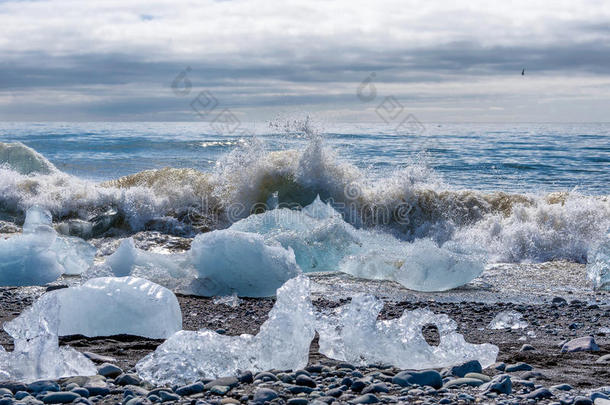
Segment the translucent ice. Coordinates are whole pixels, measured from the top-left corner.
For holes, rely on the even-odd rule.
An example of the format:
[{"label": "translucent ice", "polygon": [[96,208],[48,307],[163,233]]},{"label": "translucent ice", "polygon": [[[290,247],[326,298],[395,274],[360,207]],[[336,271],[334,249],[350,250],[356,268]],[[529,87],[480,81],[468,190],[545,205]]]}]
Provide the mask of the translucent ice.
[{"label": "translucent ice", "polygon": [[0,285],[39,285],[53,281],[63,274],[73,275],[82,273],[92,264],[96,251],[94,247],[80,239],[72,237],[59,237],[52,226],[51,214],[47,211],[38,207],[32,207],[27,212],[22,234],[13,236],[7,239],[0,239]]},{"label": "translucent ice", "polygon": [[610,290],[610,232],[604,240],[588,252],[587,274],[589,279],[592,281],[595,289],[603,289]]},{"label": "translucent ice", "polygon": [[46,311],[39,311],[33,307],[26,308],[20,317],[28,318],[26,324],[17,320],[5,323],[4,328],[9,335],[14,339],[14,348],[13,352],[6,352],[0,345],[0,378],[28,382],[44,379],[57,379],[63,377],[79,375],[93,375],[97,373],[96,368],[92,362],[82,354],[71,348],[65,346],[59,347],[58,342],[59,319],[57,315],[60,305],[56,295],[52,295],[46,302],[47,306]]},{"label": "translucent ice", "polygon": [[105,277],[90,280],[79,286],[47,292],[18,317],[6,324],[5,328],[12,336],[28,330],[38,317],[43,316],[57,323],[57,332],[60,336],[81,334],[90,337],[123,334],[137,335],[152,338],[166,338],[182,328],[182,315],[177,299],[171,291],[150,281],[134,277]]},{"label": "translucent ice", "polygon": [[[465,342],[463,336],[455,332],[457,324],[445,314],[437,315],[428,310],[420,309],[413,311],[405,311],[399,319],[377,321],[378,315],[383,306],[382,302],[370,296],[358,295],[353,298],[351,303],[337,309],[333,315],[320,315],[316,328],[319,334],[320,353],[335,359],[361,365],[376,363],[391,364],[402,369],[419,369],[445,367],[476,359],[485,367],[494,363],[499,350],[496,346],[489,344],[472,344]],[[422,335],[422,327],[430,324],[436,325],[440,336],[439,346],[430,346]]]},{"label": "translucent ice", "polygon": [[488,327],[491,329],[522,329],[527,327],[528,323],[526,320],[522,319],[523,315],[519,312],[513,310],[501,311],[503,312],[498,313],[490,323]]},{"label": "translucent ice", "polygon": [[272,296],[278,288],[288,280],[300,274],[300,269],[296,262],[293,251],[278,245],[267,245],[261,235],[230,230],[221,230],[198,235],[194,240],[189,253],[198,276],[193,285],[193,290],[199,295],[211,296],[228,295],[235,293],[240,296],[257,297]]},{"label": "translucent ice", "polygon": [[49,162],[46,158],[34,150],[19,142],[11,143],[6,143],[0,142],[0,165],[6,165],[17,172],[23,174],[30,174],[34,173],[43,174],[50,174],[56,172],[57,170],[53,164]]},{"label": "translucent ice", "polygon": [[146,380],[158,385],[169,385],[189,383],[200,379],[234,375],[240,371],[249,370],[254,372],[272,369],[301,369],[307,364],[310,344],[314,336],[315,319],[310,298],[309,279],[303,275],[287,281],[277,292],[277,300],[266,321],[256,336],[249,335],[231,336],[221,335],[211,331],[180,331],[168,339],[153,352],[139,361],[136,366],[137,373]]}]

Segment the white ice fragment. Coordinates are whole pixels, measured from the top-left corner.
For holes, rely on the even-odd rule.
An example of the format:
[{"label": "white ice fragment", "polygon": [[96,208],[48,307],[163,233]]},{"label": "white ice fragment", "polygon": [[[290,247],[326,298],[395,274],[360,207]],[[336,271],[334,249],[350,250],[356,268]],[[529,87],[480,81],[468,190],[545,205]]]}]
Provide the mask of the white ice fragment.
[{"label": "white ice fragment", "polygon": [[4,329],[14,340],[14,348],[13,352],[6,352],[0,345],[0,378],[28,382],[44,379],[57,379],[63,377],[82,375],[95,375],[97,371],[93,363],[82,354],[71,348],[66,346],[59,347],[58,337],[60,304],[57,296],[53,294],[46,302],[47,307],[45,311],[38,311],[30,307],[24,311],[20,317],[28,318],[26,323],[16,320],[4,324]]},{"label": "white ice fragment", "polygon": [[238,307],[241,301],[237,295],[236,293],[232,294],[233,295],[214,297],[216,298],[212,301],[215,305],[219,305],[223,304],[231,307],[234,308]]},{"label": "white ice fragment", "polygon": [[[360,365],[375,363],[390,364],[403,369],[420,369],[444,367],[462,363],[471,360],[478,360],[484,368],[494,363],[499,350],[496,346],[489,344],[471,344],[466,342],[461,334],[456,333],[456,323],[444,314],[435,314],[425,309],[404,312],[400,318],[391,320],[377,321],[378,315],[383,306],[383,302],[367,295],[359,295],[352,298],[351,303],[338,308],[332,315],[320,315],[316,328],[319,334],[319,352],[331,358]],[[429,346],[422,333],[422,327],[432,324],[437,327],[440,337],[439,346]]]},{"label": "white ice fragment", "polygon": [[347,257],[340,265],[340,270],[344,272],[360,278],[395,281],[410,289],[418,291],[444,291],[464,285],[480,275],[484,269],[484,256],[473,251],[465,249],[449,242],[440,247],[430,239],[421,239],[410,242],[401,241],[390,235],[362,231],[362,249],[356,254]]},{"label": "white ice fragment", "polygon": [[12,285],[16,286],[45,284],[55,280],[62,274],[74,275],[81,273],[92,265],[96,250],[93,246],[78,238],[58,236],[52,226],[51,214],[47,210],[34,206],[27,211],[22,234],[13,236],[7,239],[0,239],[0,285]]},{"label": "white ice fragment", "polygon": [[610,290],[610,233],[608,233],[603,241],[597,245],[588,252],[587,275],[592,282],[595,289],[601,289]]},{"label": "white ice fragment", "polygon": [[192,286],[194,292],[199,295],[212,296],[236,294],[240,296],[255,297],[272,296],[278,288],[288,280],[300,274],[300,269],[295,260],[294,252],[290,249],[285,249],[281,246],[268,246],[261,235],[230,230],[221,230],[198,235],[193,241],[189,254],[198,276]]},{"label": "white ice fragment", "polygon": [[245,334],[238,336],[221,335],[211,331],[180,331],[161,344],[156,350],[139,361],[136,366],[137,373],[146,380],[157,385],[166,385],[183,384],[207,378],[235,375],[240,371],[249,370],[255,372],[272,369],[286,370],[303,368],[307,364],[310,345],[314,335],[315,320],[310,299],[310,283],[308,277],[300,276],[286,282],[277,292],[277,300],[268,317],[256,336]]},{"label": "white ice fragment", "polygon": [[30,325],[35,324],[36,319],[42,316],[57,323],[57,332],[60,336],[81,334],[89,337],[127,334],[155,338],[166,338],[182,328],[182,315],[176,296],[168,289],[144,279],[132,277],[117,278],[113,277],[90,279],[82,285],[53,291],[46,293],[14,320],[5,324],[5,330],[14,336],[29,332]]},{"label": "white ice fragment", "polygon": [[491,329],[521,329],[525,328],[529,325],[526,320],[522,319],[523,315],[517,311],[512,310],[502,311],[503,312],[498,313],[490,323],[488,327]]}]

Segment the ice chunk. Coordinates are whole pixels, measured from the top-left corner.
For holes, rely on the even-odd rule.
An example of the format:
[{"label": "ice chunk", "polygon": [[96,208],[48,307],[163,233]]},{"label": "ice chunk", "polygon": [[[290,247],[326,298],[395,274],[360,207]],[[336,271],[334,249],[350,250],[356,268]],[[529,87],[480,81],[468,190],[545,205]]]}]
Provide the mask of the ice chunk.
[{"label": "ice chunk", "polygon": [[610,290],[610,233],[606,235],[606,239],[588,252],[587,275],[592,282],[595,289],[601,289]]},{"label": "ice chunk", "polygon": [[43,174],[49,174],[57,172],[57,168],[43,156],[34,150],[19,142],[11,143],[6,143],[0,142],[0,165],[6,165],[21,174],[30,174],[34,173]]},{"label": "ice chunk", "polygon": [[96,251],[94,247],[80,239],[72,237],[59,237],[52,227],[51,215],[48,211],[38,207],[32,207],[27,211],[22,234],[13,236],[7,239],[0,239],[0,285],[12,285],[16,286],[44,284],[55,280],[62,274],[75,275],[83,272],[92,265]]},{"label": "ice chunk", "polygon": [[283,283],[301,273],[292,250],[277,246],[268,246],[261,235],[230,230],[221,230],[198,235],[194,240],[189,253],[198,276],[192,287],[197,294],[209,296],[228,295],[235,293],[240,296],[257,297],[272,296]]},{"label": "ice chunk", "polygon": [[311,342],[314,336],[314,328],[315,320],[310,299],[310,286],[308,277],[300,276],[286,282],[277,292],[277,300],[268,317],[256,336],[249,335],[231,336],[221,335],[211,331],[180,331],[168,339],[153,352],[139,361],[136,366],[137,373],[146,380],[157,385],[166,385],[183,384],[207,378],[235,375],[240,371],[249,370],[255,372],[272,369],[299,369],[306,366]]},{"label": "ice chunk", "polygon": [[366,232],[366,236],[361,238],[363,247],[359,253],[348,257],[341,263],[340,270],[346,273],[363,278],[395,281],[410,289],[418,291],[444,291],[466,284],[481,274],[484,269],[484,256],[457,246],[449,241],[441,247],[431,240],[427,239],[416,240],[412,243],[400,241],[390,235]]},{"label": "ice chunk", "polygon": [[241,301],[235,292],[233,295],[216,297],[213,301],[214,305],[219,305],[223,304],[231,307],[234,308],[238,307],[240,305]]},{"label": "ice chunk", "polygon": [[136,335],[152,338],[166,338],[182,328],[182,315],[176,296],[168,289],[144,279],[132,277],[117,278],[113,277],[105,277],[90,280],[79,286],[52,291],[44,295],[18,317],[5,325],[5,329],[13,336],[28,330],[38,317],[43,316],[58,323],[57,332],[60,336],[80,334],[91,337],[124,334]]},{"label": "ice chunk", "polygon": [[233,224],[229,229],[238,231],[256,233],[263,235],[267,244],[279,243],[284,247],[293,249],[297,263],[304,272],[315,271],[336,271],[339,263],[346,255],[354,251],[360,242],[356,230],[350,225],[342,220],[341,215],[329,205],[321,202],[318,196],[314,202],[300,211],[282,208],[266,211],[265,213],[252,215]]},{"label": "ice chunk", "polygon": [[528,322],[522,318],[523,316],[520,312],[512,310],[503,311],[498,313],[490,323],[488,327],[491,329],[522,329],[528,327]]},{"label": "ice chunk", "polygon": [[46,311],[39,311],[32,306],[25,310],[19,318],[27,319],[27,323],[16,320],[4,324],[4,329],[14,340],[14,350],[8,353],[0,346],[0,378],[29,382],[44,379],[57,379],[63,377],[79,375],[95,375],[97,371],[93,363],[82,354],[67,346],[58,347],[58,337],[60,304],[57,296],[52,294],[46,302]]},{"label": "ice chunk", "polygon": [[[485,367],[494,363],[499,350],[496,346],[489,344],[476,345],[465,342],[463,336],[455,332],[457,324],[445,314],[435,314],[428,310],[420,309],[410,312],[406,310],[400,318],[391,320],[377,321],[378,315],[383,306],[382,302],[371,296],[359,295],[353,298],[351,303],[338,308],[333,315],[320,315],[316,328],[319,334],[320,353],[335,359],[361,365],[376,363],[390,364],[403,369],[420,369],[444,367],[463,363],[470,360],[477,360]],[[424,337],[421,328],[429,324],[436,325],[440,336],[439,346],[429,346]]]}]

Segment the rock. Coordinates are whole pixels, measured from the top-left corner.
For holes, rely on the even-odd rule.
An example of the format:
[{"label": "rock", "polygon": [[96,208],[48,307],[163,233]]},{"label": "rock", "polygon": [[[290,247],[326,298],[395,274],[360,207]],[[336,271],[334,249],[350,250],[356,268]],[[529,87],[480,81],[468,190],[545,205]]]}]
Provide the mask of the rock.
[{"label": "rock", "polygon": [[567,352],[590,351],[594,352],[600,350],[599,347],[592,336],[586,336],[571,340],[563,344],[561,350],[562,353]]},{"label": "rock", "polygon": [[8,395],[13,396],[13,392],[10,389],[6,388],[0,388],[0,397],[6,395]]},{"label": "rock", "polygon": [[0,388],[5,388],[10,390],[11,392],[16,393],[19,391],[27,391],[27,386],[24,384],[19,382],[7,381],[3,381],[5,382],[0,382]]},{"label": "rock", "polygon": [[83,352],[84,355],[91,360],[95,362],[102,363],[111,363],[116,362],[116,359],[112,358],[112,357],[100,355],[92,352]]},{"label": "rock", "polygon": [[241,402],[233,398],[224,398],[219,402],[223,405],[237,405]]},{"label": "rock", "polygon": [[56,382],[52,381],[42,380],[44,381],[38,381],[31,383],[27,386],[27,391],[33,393],[37,393],[47,391],[51,391],[56,392],[60,391],[60,386]]},{"label": "rock", "polygon": [[610,354],[605,354],[607,355],[600,356],[596,361],[596,363],[610,363]]},{"label": "rock", "polygon": [[216,385],[212,387],[211,386],[210,392],[214,394],[223,396],[231,390],[231,387],[224,385]]},{"label": "rock", "polygon": [[510,376],[505,374],[494,377],[490,382],[482,384],[479,389],[486,392],[492,392],[496,393],[509,395],[512,391],[512,382]]},{"label": "rock", "polygon": [[494,369],[498,370],[499,371],[505,371],[506,365],[504,362],[500,362],[493,365]]},{"label": "rock", "polygon": [[287,404],[290,405],[308,405],[308,400],[305,398],[290,398],[292,399],[288,399]]},{"label": "rock", "polygon": [[567,301],[563,298],[557,296],[552,299],[552,304],[554,304],[558,306],[562,306],[567,305]]},{"label": "rock", "polygon": [[147,399],[139,397],[135,397],[126,402],[125,405],[148,405],[151,403]]},{"label": "rock", "polygon": [[70,403],[81,397],[78,393],[70,392],[54,392],[46,395],[42,399],[43,403],[48,404],[61,404]]},{"label": "rock", "polygon": [[168,392],[169,391],[160,391],[159,395],[161,399],[162,402],[177,401],[181,400],[180,399],[180,396],[176,394]]},{"label": "rock", "polygon": [[181,396],[188,396],[204,392],[205,388],[203,384],[199,382],[180,387],[175,390],[176,393]]},{"label": "rock", "polygon": [[372,384],[368,386],[363,390],[363,394],[374,393],[388,393],[389,389],[385,383],[375,383],[377,384]]},{"label": "rock", "polygon": [[[600,392],[595,392],[591,393],[590,397],[594,402],[598,399],[610,400],[610,396]],[[610,390],[607,391],[610,392]]]},{"label": "rock", "polygon": [[129,373],[131,374],[123,374],[116,378],[115,383],[118,385],[134,385],[139,386],[142,382],[142,381],[138,375]]},{"label": "rock", "polygon": [[223,377],[214,380],[205,384],[204,387],[207,390],[211,390],[213,387],[218,386],[226,386],[230,388],[233,388],[239,385],[239,380],[235,377]]},{"label": "rock", "polygon": [[533,369],[533,367],[526,363],[521,362],[511,365],[507,365],[505,369],[505,373],[506,372],[529,371]]},{"label": "rock", "polygon": [[316,382],[310,377],[306,375],[302,374],[301,374],[296,377],[296,382],[295,380],[296,385],[309,387],[314,388],[317,386]]},{"label": "rock", "polygon": [[360,404],[367,404],[378,403],[379,401],[377,397],[375,395],[371,394],[365,394],[352,400],[353,403]]},{"label": "rock", "polygon": [[529,351],[534,351],[536,350],[532,345],[528,344],[523,344],[520,350],[520,352]]},{"label": "rock", "polygon": [[549,398],[553,396],[553,394],[547,389],[543,387],[542,387],[531,392],[525,396],[528,399],[532,399],[537,400]]},{"label": "rock", "polygon": [[85,388],[81,387],[77,387],[70,390],[72,392],[74,392],[78,394],[82,397],[84,397],[86,398],[90,396],[90,391]]},{"label": "rock", "polygon": [[594,400],[594,405],[610,405],[610,400],[602,398],[598,398]]},{"label": "rock", "polygon": [[262,404],[268,401],[272,401],[274,399],[278,397],[278,395],[274,390],[267,388],[258,388],[254,394],[253,399],[254,403]]},{"label": "rock", "polygon": [[287,390],[293,394],[298,394],[303,393],[310,394],[314,389],[310,387],[293,385],[287,386]]},{"label": "rock", "polygon": [[526,372],[521,374],[521,379],[528,380],[532,379],[541,378],[545,379],[547,378],[543,373],[536,371],[528,371]]},{"label": "rock", "polygon": [[450,371],[452,375],[459,377],[464,377],[468,373],[482,373],[482,366],[478,360],[473,360],[462,364],[458,366],[451,367]]},{"label": "rock", "polygon": [[344,392],[341,388],[334,388],[332,389],[331,389],[326,392],[326,396],[328,396],[336,398],[340,397]]},{"label": "rock", "polygon": [[253,373],[250,371],[246,371],[242,373],[238,376],[238,378],[239,382],[245,384],[251,384],[254,380]]},{"label": "rock", "polygon": [[454,387],[466,386],[470,386],[477,387],[483,384],[483,383],[484,382],[479,379],[475,378],[468,378],[462,377],[464,378],[457,378],[449,381],[445,384],[444,384],[442,388],[446,389]]},{"label": "rock", "polygon": [[360,379],[357,380],[352,382],[350,388],[353,392],[357,392],[358,393],[362,391],[367,385],[368,384],[364,381]]},{"label": "rock", "polygon": [[566,391],[570,391],[574,388],[571,385],[567,384],[560,384],[551,387],[552,390]]},{"label": "rock", "polygon": [[421,372],[413,371],[403,371],[394,376],[391,383],[406,387],[412,385],[428,386],[432,386],[433,388],[438,389],[442,387],[443,383],[440,373],[434,370],[430,370]]},{"label": "rock", "polygon": [[260,372],[254,376],[254,380],[273,381],[278,381],[278,378],[273,374],[269,372]]},{"label": "rock", "polygon": [[466,378],[475,378],[480,380],[483,382],[487,382],[491,381],[491,377],[481,373],[469,373],[464,376]]},{"label": "rock", "polygon": [[586,397],[580,396],[576,396],[572,405],[593,405],[593,401],[590,399]]},{"label": "rock", "polygon": [[15,399],[20,400],[30,395],[30,394],[24,391],[19,391],[14,394]]},{"label": "rock", "polygon": [[113,364],[108,363],[104,363],[98,367],[98,374],[104,376],[104,377],[115,378],[122,374],[123,374],[123,370],[119,367]]},{"label": "rock", "polygon": [[139,386],[131,385],[126,385],[123,390],[124,396],[128,395],[135,396],[147,396],[149,393],[149,391]]}]

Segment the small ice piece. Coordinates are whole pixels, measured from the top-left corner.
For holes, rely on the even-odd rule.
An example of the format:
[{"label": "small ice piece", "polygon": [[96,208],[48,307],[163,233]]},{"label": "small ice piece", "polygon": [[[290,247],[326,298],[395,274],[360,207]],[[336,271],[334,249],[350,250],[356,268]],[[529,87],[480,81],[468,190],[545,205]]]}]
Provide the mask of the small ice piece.
[{"label": "small ice piece", "polygon": [[4,324],[4,329],[14,340],[14,348],[13,352],[6,352],[0,345],[0,379],[9,380],[28,382],[45,379],[58,379],[64,377],[81,375],[86,376],[95,375],[97,371],[95,365],[84,355],[69,347],[65,346],[59,347],[58,335],[59,323],[58,313],[60,305],[57,295],[51,295],[46,302],[47,307],[45,311],[38,311],[30,307],[25,310],[21,316],[28,319],[26,325],[21,321],[15,320]]},{"label": "small ice piece", "polygon": [[0,285],[8,285],[17,286],[46,284],[55,280],[63,274],[72,275],[80,274],[93,264],[96,249],[86,242],[78,238],[58,236],[52,226],[52,218],[49,212],[39,207],[34,206],[27,211],[22,234],[13,236],[7,239],[0,239]]},{"label": "small ice piece", "polygon": [[512,310],[502,311],[503,312],[498,313],[490,323],[488,327],[491,329],[521,329],[525,328],[529,325],[526,320],[522,319],[523,315],[516,311]]},{"label": "small ice piece", "polygon": [[485,259],[482,254],[458,246],[450,241],[440,247],[430,239],[420,239],[410,243],[398,240],[391,235],[362,231],[362,250],[356,254],[348,257],[340,264],[340,270],[344,272],[360,278],[395,281],[412,290],[419,291],[444,291],[464,285],[480,275],[484,270]]},{"label": "small ice piece", "polygon": [[[391,320],[377,321],[378,315],[383,306],[383,302],[369,295],[358,295],[353,297],[351,303],[338,308],[331,314],[321,314],[318,319],[316,328],[320,337],[319,342],[321,353],[331,358],[363,366],[374,363],[390,364],[403,369],[420,369],[445,367],[462,363],[472,360],[478,360],[484,368],[494,363],[499,350],[496,346],[489,344],[471,344],[466,342],[461,334],[456,333],[457,324],[445,314],[435,314],[425,309],[404,312],[400,318]],[[436,325],[440,336],[439,346],[429,346],[422,333],[422,328],[427,325]]]},{"label": "small ice piece", "polygon": [[606,236],[605,240],[600,243],[588,252],[587,275],[592,282],[595,289],[599,289],[610,290],[610,232]]},{"label": "small ice piece", "polygon": [[300,274],[301,271],[295,260],[294,252],[290,249],[285,249],[281,246],[268,246],[261,235],[230,230],[220,230],[198,235],[194,240],[189,253],[194,267],[198,275],[192,286],[193,292],[199,295],[210,296],[230,295],[235,293],[239,296],[252,297],[273,296],[278,288],[288,280]]},{"label": "small ice piece", "polygon": [[132,277],[105,277],[90,280],[79,286],[56,290],[46,293],[15,319],[5,325],[5,329],[13,336],[27,330],[37,318],[44,315],[47,319],[58,320],[58,336],[81,334],[89,337],[128,334],[157,339],[166,338],[182,328],[182,315],[176,296],[166,288],[144,279]]},{"label": "small ice piece", "polygon": [[306,276],[300,276],[290,280],[277,290],[277,301],[256,336],[245,334],[238,336],[221,335],[211,331],[180,331],[161,344],[156,350],[139,361],[136,366],[137,373],[146,380],[156,385],[169,385],[184,384],[207,378],[214,378],[233,375],[245,370],[256,372],[273,369],[285,370],[290,369],[295,370],[305,367],[308,361],[310,344],[314,336],[315,319],[310,298],[310,282]]},{"label": "small ice piece", "polygon": [[118,277],[129,276],[135,276],[144,278],[172,289],[189,283],[194,277],[190,264],[188,255],[179,253],[171,254],[164,254],[145,251],[136,247],[133,238],[128,238],[121,241],[118,249],[111,255],[107,258],[105,263],[109,266],[113,274]]},{"label": "small ice piece", "polygon": [[233,295],[216,297],[213,301],[214,304],[217,305],[223,304],[231,307],[234,308],[238,307],[241,301],[235,292]]},{"label": "small ice piece", "polygon": [[280,208],[253,215],[234,223],[229,229],[237,231],[255,233],[263,235],[267,244],[279,243],[285,248],[291,248],[294,252],[296,261],[304,272],[319,271],[336,271],[339,263],[345,256],[355,251],[359,246],[360,241],[357,230],[352,226],[344,221],[341,216],[331,205],[323,203],[318,196],[315,201],[300,211],[284,208]]}]

